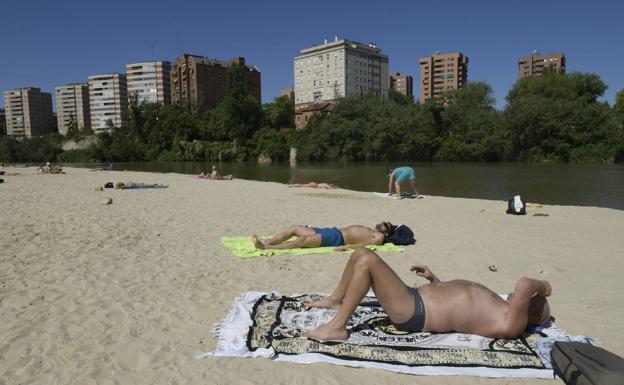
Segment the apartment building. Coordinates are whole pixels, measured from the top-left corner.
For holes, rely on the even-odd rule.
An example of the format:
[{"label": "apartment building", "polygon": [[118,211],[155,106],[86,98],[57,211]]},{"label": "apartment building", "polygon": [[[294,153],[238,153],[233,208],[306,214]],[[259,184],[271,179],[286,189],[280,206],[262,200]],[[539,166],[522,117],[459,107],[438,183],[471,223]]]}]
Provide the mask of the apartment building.
[{"label": "apartment building", "polygon": [[92,130],[98,133],[109,130],[108,122],[110,121],[114,126],[118,127],[126,124],[128,113],[127,84],[125,74],[115,73],[89,76],[88,80],[91,123]]},{"label": "apartment building", "polygon": [[170,79],[171,63],[166,61],[153,61],[149,62],[134,63],[126,65],[126,74],[128,94],[129,97],[136,95],[140,101],[151,103],[171,104],[171,94]]},{"label": "apartment building", "polygon": [[241,66],[244,71],[244,88],[248,94],[261,101],[261,74],[257,67],[246,65],[244,57],[236,57],[228,62],[195,55],[184,54],[178,57],[173,63],[171,69],[171,96],[173,104],[184,105],[190,110],[196,111],[201,113],[215,107],[222,102],[226,95],[228,84],[228,76],[229,68],[235,63]]},{"label": "apartment building", "polygon": [[518,58],[518,65],[519,77],[520,79],[529,77],[542,75],[547,68],[556,72],[565,73],[566,59],[564,53],[551,53],[543,55],[536,51],[535,51],[529,56]]},{"label": "apartment building", "polygon": [[46,135],[55,132],[55,123],[53,122],[52,101],[51,93],[41,92],[40,88],[32,87],[25,87],[4,92],[4,99],[6,119],[6,126],[7,134],[16,137],[30,137]]},{"label": "apartment building", "polygon": [[294,57],[294,71],[295,121],[297,129],[305,127],[310,116],[323,113],[332,109],[326,103],[334,103],[338,98],[368,96],[387,97],[389,86],[388,67],[389,59],[374,43],[364,44],[346,39],[340,39],[336,36],[333,41],[324,40],[323,44],[301,50],[299,56]]},{"label": "apartment building", "polygon": [[467,82],[468,66],[469,58],[460,52],[454,52],[441,54],[436,52],[434,55],[419,58],[420,70],[420,101],[421,103],[430,98],[435,98],[440,96],[445,92],[459,89]]},{"label": "apartment building", "polygon": [[56,106],[57,124],[59,133],[66,135],[70,126],[73,121],[78,131],[91,130],[91,122],[89,100],[89,91],[87,83],[72,83],[62,86],[56,87],[55,91],[56,97]]},{"label": "apartment building", "polygon": [[406,96],[412,99],[413,97],[413,80],[412,76],[408,75],[402,75],[398,73],[389,73],[389,89],[393,90]]},{"label": "apartment building", "polygon": [[285,88],[280,91],[280,96],[287,96],[292,100],[294,101],[294,89],[292,88]]},{"label": "apartment building", "polygon": [[0,108],[0,136],[2,136],[6,135],[6,121],[5,110],[4,108]]}]

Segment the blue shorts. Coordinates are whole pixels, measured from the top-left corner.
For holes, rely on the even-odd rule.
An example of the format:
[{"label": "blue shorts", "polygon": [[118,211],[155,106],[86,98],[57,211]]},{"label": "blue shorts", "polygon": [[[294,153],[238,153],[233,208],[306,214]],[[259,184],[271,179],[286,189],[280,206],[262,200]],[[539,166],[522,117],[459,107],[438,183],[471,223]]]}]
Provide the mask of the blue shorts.
[{"label": "blue shorts", "polygon": [[407,180],[412,180],[416,178],[414,169],[411,167],[400,167],[393,170],[393,174],[396,182],[401,182]]},{"label": "blue shorts", "polygon": [[341,231],[337,227],[325,228],[311,227],[314,232],[321,235],[321,247],[326,247],[331,246],[335,247],[344,245],[344,239]]}]

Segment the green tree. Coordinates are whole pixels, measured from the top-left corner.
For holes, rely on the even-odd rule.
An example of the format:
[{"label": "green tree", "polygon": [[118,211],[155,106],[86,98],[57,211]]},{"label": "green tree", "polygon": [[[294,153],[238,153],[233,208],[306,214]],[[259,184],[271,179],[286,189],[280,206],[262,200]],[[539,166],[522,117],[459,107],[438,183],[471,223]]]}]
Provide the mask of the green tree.
[{"label": "green tree", "polygon": [[285,95],[278,97],[276,97],[272,103],[268,103],[264,105],[264,113],[266,117],[266,122],[269,127],[276,129],[289,128],[293,128],[295,124],[294,102],[291,98]]},{"label": "green tree", "polygon": [[509,133],[512,145],[512,155],[514,159],[532,161],[552,160],[557,161],[607,161],[614,156],[615,148],[610,138],[617,134],[611,109],[605,103],[596,101],[606,91],[606,86],[597,75],[582,73],[565,74],[551,73],[543,76],[523,79],[517,82],[507,96],[507,104],[504,114],[504,124]]}]

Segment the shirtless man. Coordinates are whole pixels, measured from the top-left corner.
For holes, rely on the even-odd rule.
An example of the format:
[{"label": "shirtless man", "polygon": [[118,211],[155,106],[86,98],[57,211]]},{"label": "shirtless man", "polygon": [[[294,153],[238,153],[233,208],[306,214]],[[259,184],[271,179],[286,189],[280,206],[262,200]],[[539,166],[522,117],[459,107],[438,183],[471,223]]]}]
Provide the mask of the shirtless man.
[{"label": "shirtless man", "polygon": [[[369,245],[381,245],[388,234],[388,230],[384,223],[376,224],[375,230],[358,224],[339,229],[335,227],[325,228],[310,227],[299,225],[292,226],[272,237],[267,239],[261,239],[254,233],[252,237],[252,241],[257,249],[281,249],[310,248],[330,246],[334,246],[336,251],[341,251]],[[298,239],[287,241],[294,236]]]},{"label": "shirtless man", "polygon": [[548,282],[524,277],[517,282],[513,293],[505,301],[493,291],[478,283],[463,280],[441,281],[424,265],[411,266],[411,270],[419,276],[427,279],[430,283],[416,288],[408,287],[378,255],[368,249],[360,248],[351,255],[338,286],[331,295],[321,300],[308,304],[307,307],[334,308],[337,312],[333,319],[316,329],[302,333],[302,336],[319,341],[348,339],[347,322],[366,293],[372,288],[379,302],[397,328],[401,330],[415,332],[453,332],[475,334],[496,338],[512,338],[521,334],[529,324],[540,325],[549,319],[550,311],[546,297],[551,295],[551,287]]}]

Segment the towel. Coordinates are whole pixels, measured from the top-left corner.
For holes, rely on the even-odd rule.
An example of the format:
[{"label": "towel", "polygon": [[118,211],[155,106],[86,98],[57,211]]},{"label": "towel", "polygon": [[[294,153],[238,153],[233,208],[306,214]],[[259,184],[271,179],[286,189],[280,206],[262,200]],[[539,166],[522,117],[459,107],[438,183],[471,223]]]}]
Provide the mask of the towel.
[{"label": "towel", "polygon": [[553,378],[553,372],[542,358],[549,355],[547,341],[552,338],[562,339],[570,336],[550,322],[539,328],[529,328],[519,337],[512,339],[498,339],[462,333],[409,333],[400,331],[395,328],[371,292],[362,300],[347,325],[350,332],[349,340],[320,342],[297,337],[299,332],[311,329],[325,323],[335,315],[335,309],[306,309],[302,304],[322,298],[323,294],[310,294],[282,296],[277,293],[246,292],[236,299],[231,311],[223,321],[215,326],[213,331],[220,338],[216,350],[198,355],[197,359],[215,356],[246,357],[263,357],[278,361],[287,361],[307,364],[314,363],[328,363],[347,366],[377,368],[403,373],[426,375],[468,375],[488,377],[522,377]]},{"label": "towel", "polygon": [[[251,237],[237,236],[239,237],[222,237],[221,242],[224,246],[231,250],[233,254],[241,258],[249,258],[261,256],[269,256],[283,254],[299,255],[310,254],[328,253],[335,252],[333,247],[327,247],[305,248],[280,250],[270,249],[256,249],[251,240]],[[382,245],[370,245],[368,248],[375,251],[382,251],[403,252],[405,248],[397,246],[391,243],[387,243]]]}]

